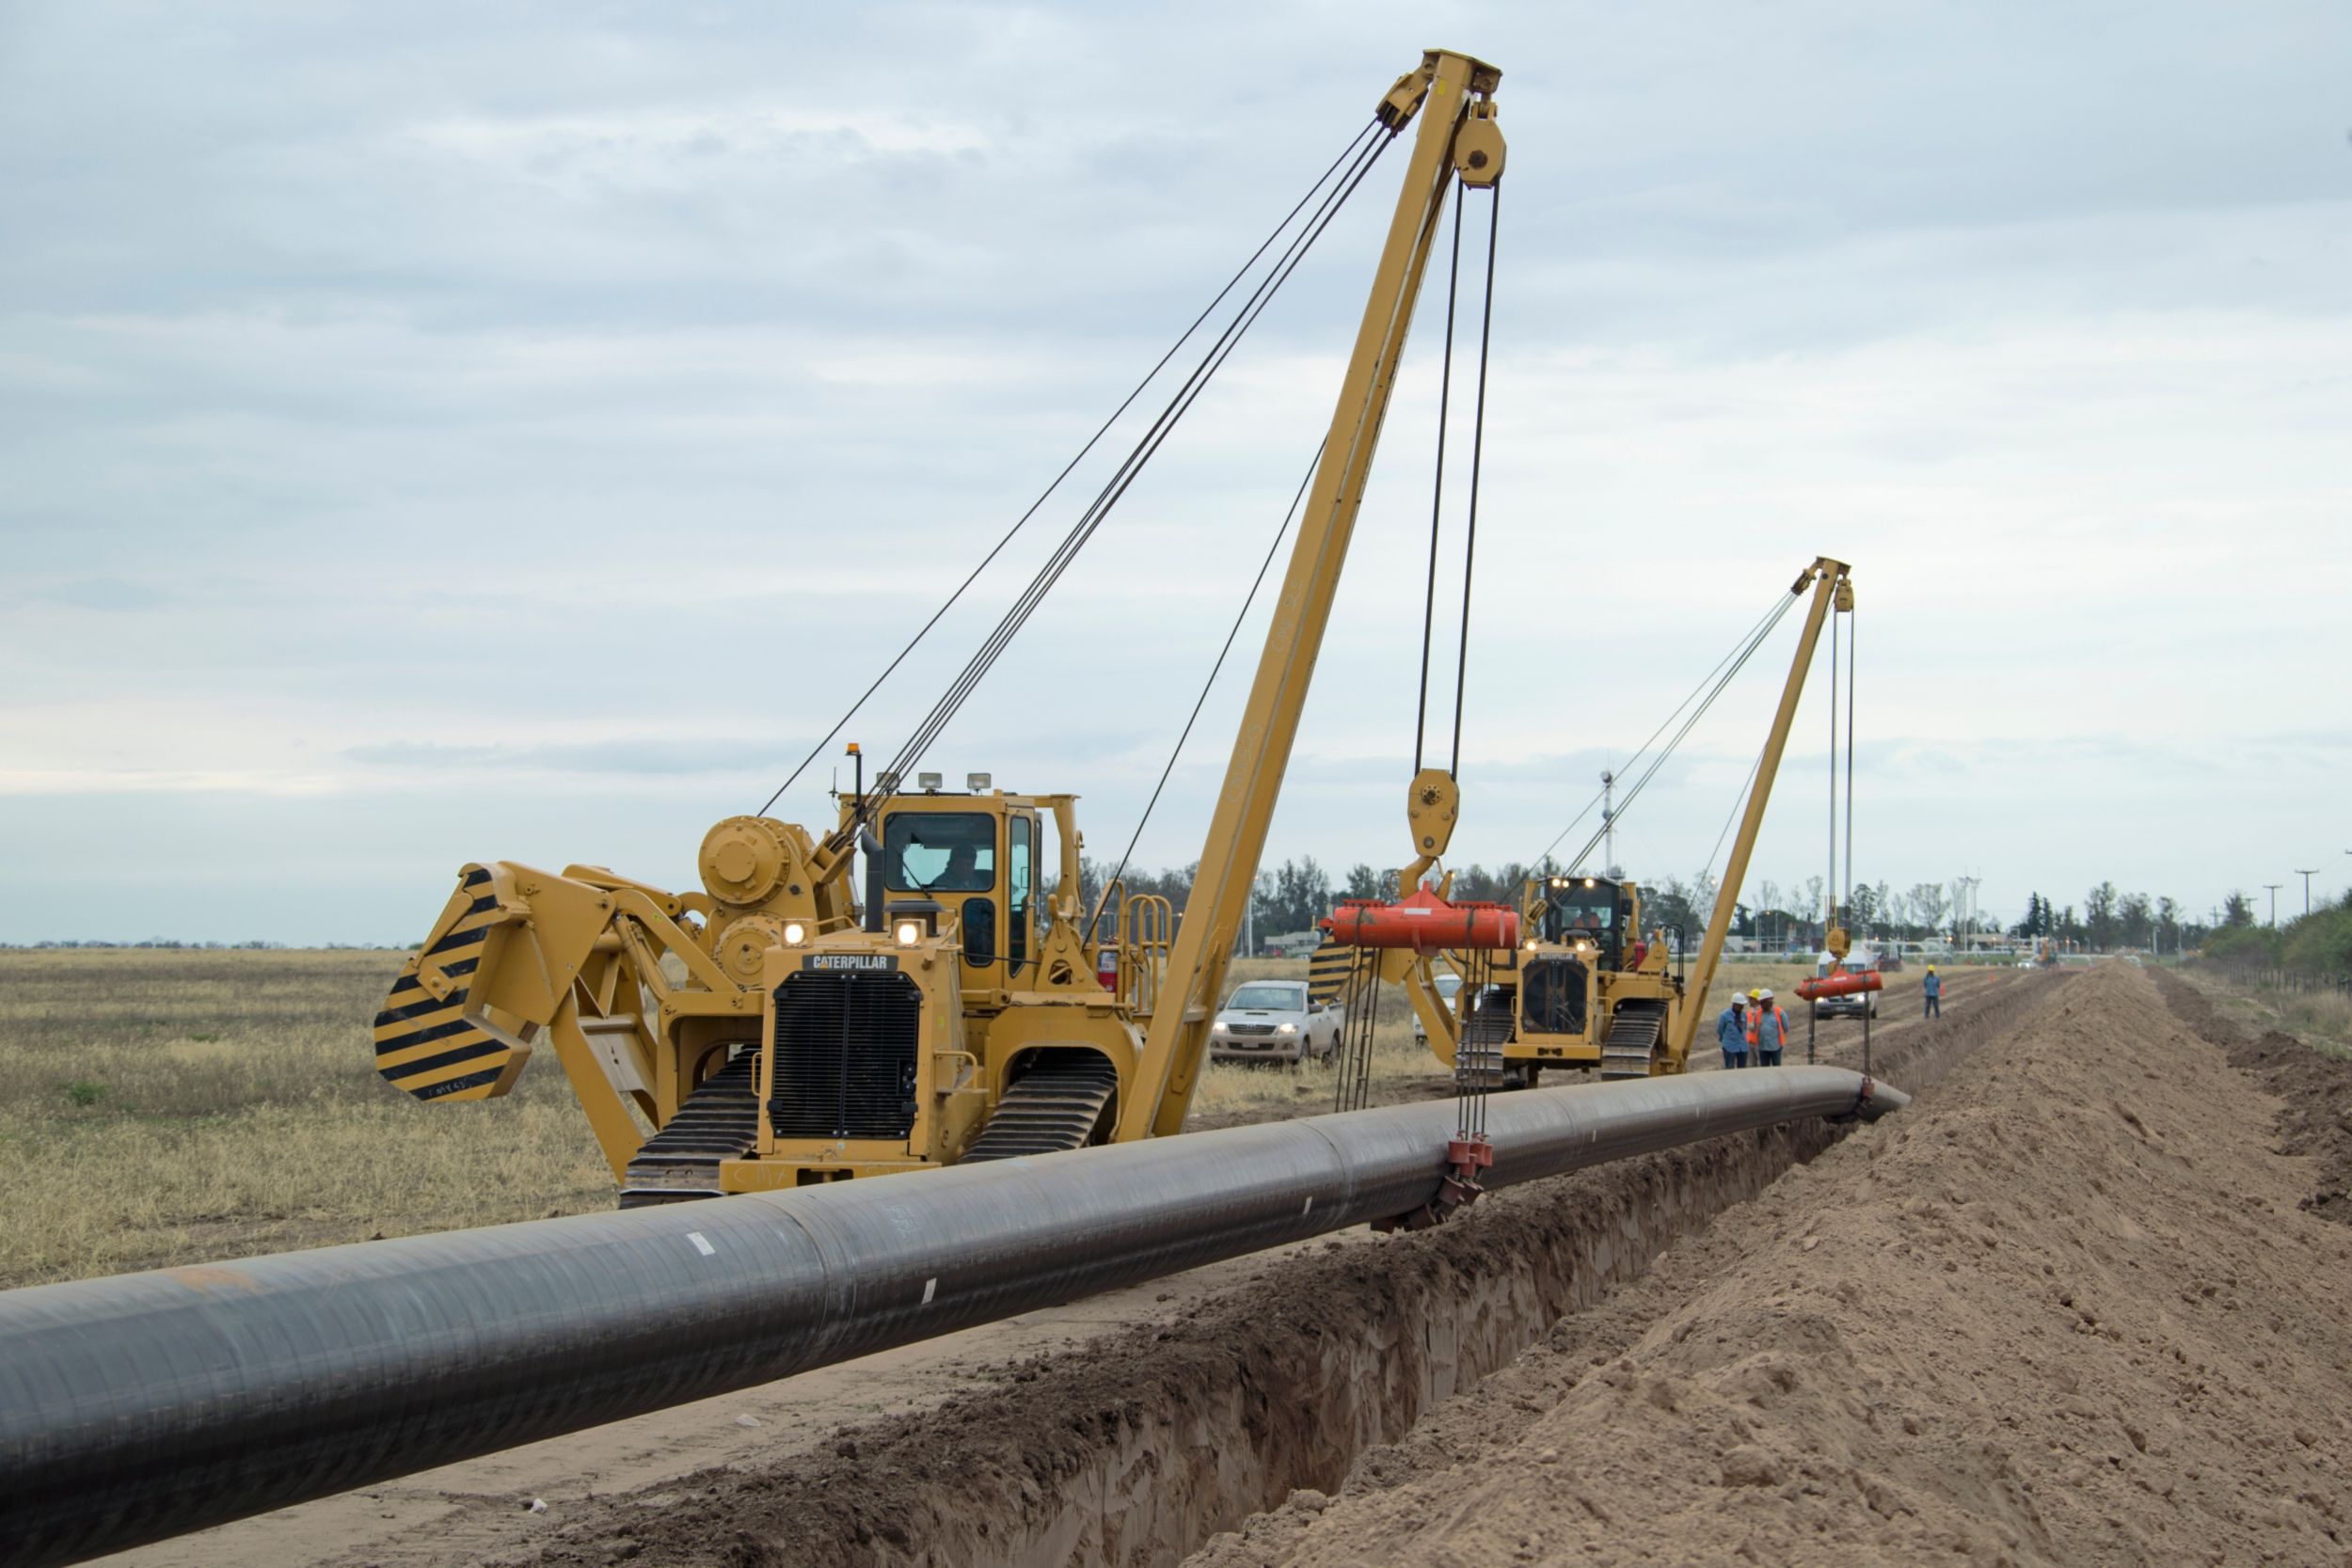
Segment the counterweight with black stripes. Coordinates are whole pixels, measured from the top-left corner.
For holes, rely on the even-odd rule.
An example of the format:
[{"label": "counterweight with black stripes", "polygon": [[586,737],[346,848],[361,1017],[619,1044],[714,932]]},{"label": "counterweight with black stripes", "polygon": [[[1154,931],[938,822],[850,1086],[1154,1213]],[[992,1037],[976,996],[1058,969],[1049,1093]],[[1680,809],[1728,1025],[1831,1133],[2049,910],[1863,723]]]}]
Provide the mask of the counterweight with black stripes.
[{"label": "counterweight with black stripes", "polygon": [[[423,1101],[479,1100],[506,1094],[538,1048],[560,1059],[630,1205],[814,1183],[1147,1137],[1181,1130],[1294,740],[1446,199],[1461,187],[1494,188],[1505,163],[1493,96],[1501,73],[1472,57],[1434,50],[1385,93],[1311,224],[1325,223],[1387,145],[1405,141],[1409,158],[1331,420],[1311,480],[1184,916],[1178,924],[1163,900],[1110,890],[1116,964],[1100,978],[1094,919],[1077,901],[1081,846],[1071,795],[1011,794],[973,774],[961,792],[898,767],[837,797],[838,819],[820,834],[759,814],[712,827],[700,847],[700,891],[675,894],[588,865],[549,872],[502,861],[467,866],[442,916],[401,974],[375,1022],[377,1063],[384,1077]],[[1041,861],[1051,836],[1058,878],[1047,884]]]}]

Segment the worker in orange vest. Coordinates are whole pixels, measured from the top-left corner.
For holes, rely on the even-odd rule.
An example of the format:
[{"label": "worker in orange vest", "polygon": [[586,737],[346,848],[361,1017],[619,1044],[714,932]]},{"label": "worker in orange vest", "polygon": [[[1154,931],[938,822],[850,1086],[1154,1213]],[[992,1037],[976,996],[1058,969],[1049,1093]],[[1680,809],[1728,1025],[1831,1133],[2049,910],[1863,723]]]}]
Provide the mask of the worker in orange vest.
[{"label": "worker in orange vest", "polygon": [[1772,1000],[1772,991],[1767,987],[1752,991],[1746,1021],[1746,1037],[1756,1067],[1776,1067],[1781,1065],[1783,1050],[1788,1032],[1787,1013]]}]

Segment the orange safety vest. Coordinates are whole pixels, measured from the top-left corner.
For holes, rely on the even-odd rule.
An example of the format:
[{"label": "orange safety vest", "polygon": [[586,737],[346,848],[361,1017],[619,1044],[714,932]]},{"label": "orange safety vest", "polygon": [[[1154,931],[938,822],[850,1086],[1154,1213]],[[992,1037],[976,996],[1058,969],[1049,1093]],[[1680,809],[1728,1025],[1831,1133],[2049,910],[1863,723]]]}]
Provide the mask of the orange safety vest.
[{"label": "orange safety vest", "polygon": [[[1764,1009],[1752,1002],[1746,1010],[1747,1015],[1746,1038],[1751,1048],[1756,1048],[1759,1038],[1759,1023]],[[1770,1009],[1777,1023],[1776,1039],[1784,1044],[1788,1037],[1788,1024],[1786,1011],[1775,1002]]]}]

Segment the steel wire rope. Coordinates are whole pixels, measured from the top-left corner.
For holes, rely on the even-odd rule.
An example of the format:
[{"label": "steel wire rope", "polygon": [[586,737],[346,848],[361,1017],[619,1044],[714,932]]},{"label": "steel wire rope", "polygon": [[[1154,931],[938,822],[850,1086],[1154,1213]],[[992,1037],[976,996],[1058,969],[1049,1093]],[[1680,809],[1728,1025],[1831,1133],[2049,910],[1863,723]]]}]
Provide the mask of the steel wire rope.
[{"label": "steel wire rope", "polygon": [[1741,786],[1734,796],[1732,807],[1706,863],[1707,868],[1710,871],[1745,803],[1754,782],[1759,771],[1765,747],[1759,747]]},{"label": "steel wire rope", "polygon": [[1827,839],[1828,871],[1825,888],[1830,906],[1824,920],[1824,931],[1837,926],[1839,917],[1837,777],[1840,626],[1833,607],[1829,628],[1831,646],[1831,678],[1829,684],[1828,808]]},{"label": "steel wire rope", "polygon": [[1118,865],[1105,881],[1083,929],[1091,935],[1108,899],[1109,891],[1123,874],[1228,656],[1311,484],[1328,440],[1327,433],[1319,445],[1294,496],[1294,499],[1264,557],[1146,805]]},{"label": "steel wire rope", "polygon": [[878,803],[935,740],[1077,555],[1194,402],[1280,286],[1369,167],[1369,158],[1349,177],[1351,182],[1317,213],[1318,226],[1294,240],[1277,272],[1263,282],[1237,316],[1097,496],[924,721],[899,750],[886,772],[893,783],[877,790],[871,799]]},{"label": "steel wire rope", "polygon": [[1499,178],[1490,192],[1490,223],[1483,308],[1473,434],[1473,447],[1468,516],[1452,754],[1448,773],[1457,778],[1465,692],[1478,505],[1479,501],[1492,306],[1495,284],[1501,183]]},{"label": "steel wire rope", "polygon": [[1853,867],[1853,798],[1856,658],[1856,627],[1853,611],[1847,611],[1847,701],[1846,722],[1847,754],[1846,762],[1845,849],[1847,901],[1850,911],[1852,899]]},{"label": "steel wire rope", "polygon": [[1416,776],[1422,770],[1428,679],[1434,634],[1434,605],[1441,527],[1444,465],[1450,404],[1450,389],[1457,296],[1463,210],[1467,188],[1457,184],[1454,218],[1435,464],[1429,560],[1425,582],[1423,635],[1417,702],[1414,767]]},{"label": "steel wire rope", "polygon": [[[1675,707],[1627,761],[1627,768],[1636,764],[1690,704],[1698,698],[1725,666],[1750,641],[1768,630],[1785,610],[1790,595],[1776,594],[1772,605],[1741,636],[1734,645]],[[1542,864],[1567,835],[1602,800],[1606,789],[1596,792],[1531,864]]]},{"label": "steel wire rope", "polygon": [[848,723],[1037,513],[1248,274],[1351,154],[1359,153],[1368,136],[1382,129],[1376,119],[1353,135],[1349,143],[1191,323],[977,564],[761,806],[758,815],[765,815],[837,736]]},{"label": "steel wire rope", "polygon": [[1333,189],[1303,232],[1293,240],[1274,271],[1260,284],[1236,316],[1055,551],[933,709],[901,747],[867,798],[868,810],[894,792],[905,773],[936,738],[1117,503],[1268,305],[1367,174],[1389,142],[1375,140],[1340,185]]},{"label": "steel wire rope", "polygon": [[[1702,701],[1696,705],[1676,733],[1629,788],[1616,805],[1613,817],[1619,818],[1632,806],[1645,787],[1715,701],[1764,642],[1789,607],[1796,602],[1794,595],[1784,598],[1760,630],[1738,652],[1735,658]],[[1596,832],[1569,863],[1567,869],[1572,874],[1597,845],[1609,827],[1605,823],[1601,832]]]}]

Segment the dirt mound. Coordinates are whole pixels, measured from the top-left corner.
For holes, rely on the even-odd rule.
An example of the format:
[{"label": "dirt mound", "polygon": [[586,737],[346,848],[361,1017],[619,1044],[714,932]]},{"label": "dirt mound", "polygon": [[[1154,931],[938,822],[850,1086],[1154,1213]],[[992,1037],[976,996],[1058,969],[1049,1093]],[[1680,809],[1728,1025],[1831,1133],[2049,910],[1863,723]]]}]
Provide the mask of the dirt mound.
[{"label": "dirt mound", "polygon": [[2290,1035],[2272,1029],[2251,1039],[2222,1015],[2205,993],[2177,976],[2160,973],[2156,979],[2169,1006],[2191,1030],[2225,1052],[2231,1064],[2251,1074],[2282,1101],[2277,1118],[2278,1147],[2282,1153],[2312,1156],[2319,1163],[2317,1185],[2302,1199],[2303,1208],[2339,1224],[2352,1224],[2352,1060],[2322,1054]]},{"label": "dirt mound", "polygon": [[2352,1537],[2352,1307],[2343,1292],[2352,1239],[2301,1211],[2312,1163],[2274,1152],[2275,1101],[2170,1014],[2144,974],[2119,967],[2078,975],[2029,1026],[1988,1044],[1910,1112],[1795,1170],[1583,1318],[1643,1318],[1663,1293],[1685,1291],[1621,1353],[1577,1323],[1431,1420],[1416,1441],[1369,1455],[1340,1497],[1304,1497],[1198,1554],[1199,1565],[1552,1562],[1914,1562],[1933,1557],[1986,1563],[2344,1562]]}]

